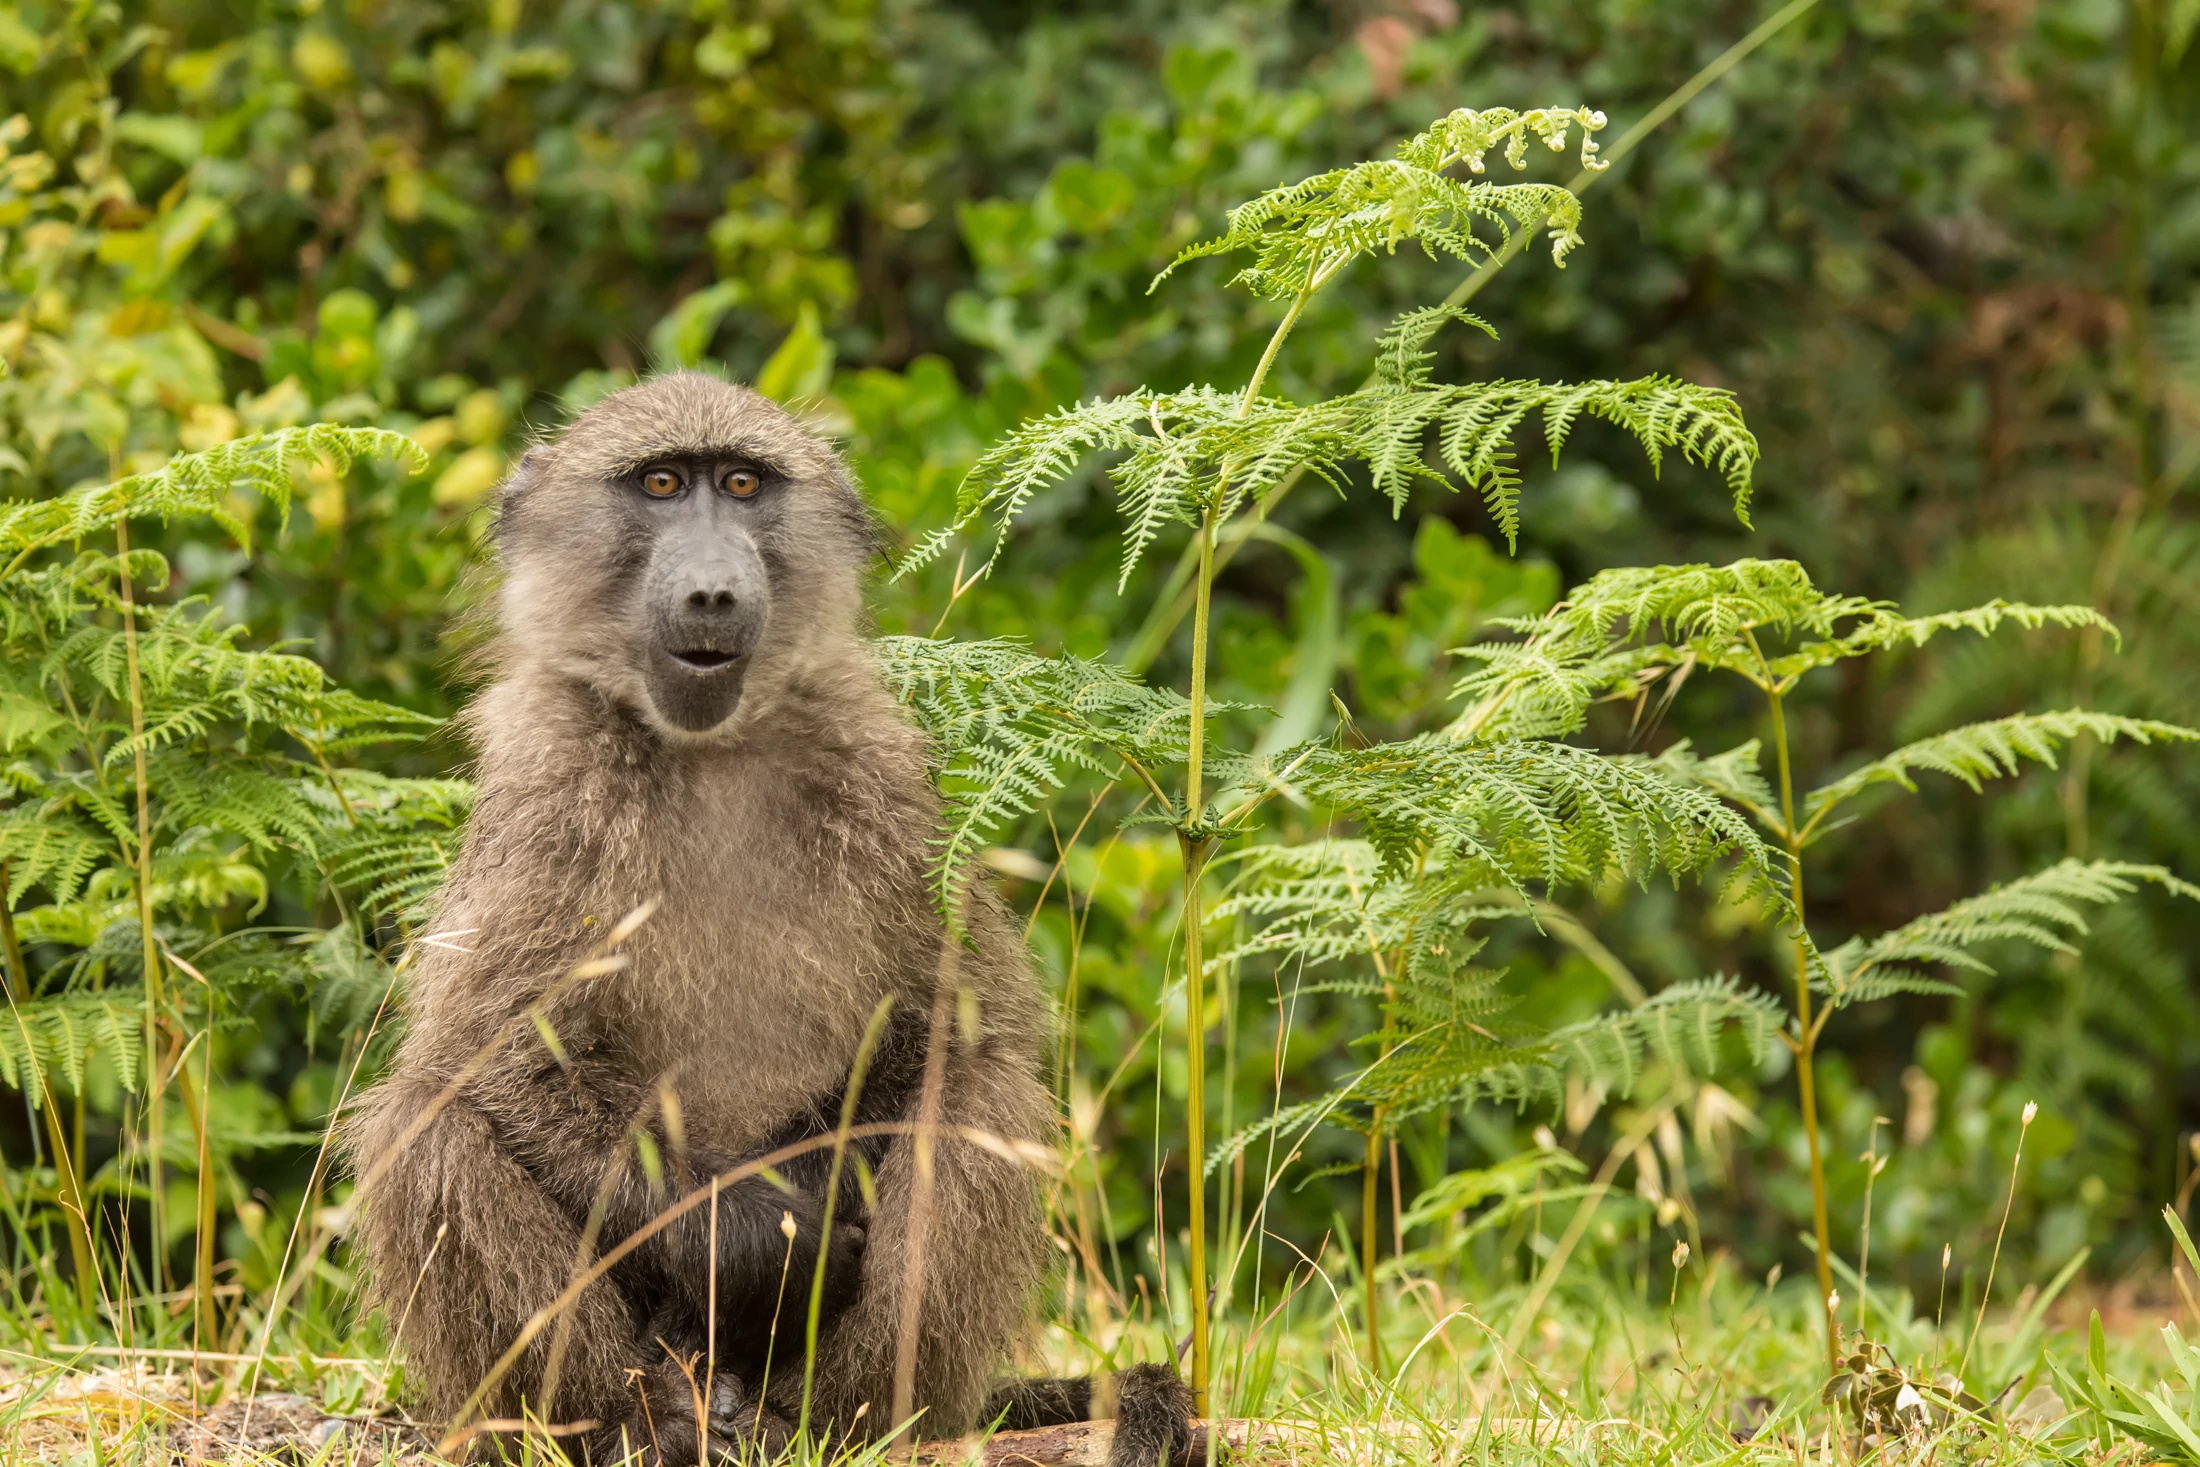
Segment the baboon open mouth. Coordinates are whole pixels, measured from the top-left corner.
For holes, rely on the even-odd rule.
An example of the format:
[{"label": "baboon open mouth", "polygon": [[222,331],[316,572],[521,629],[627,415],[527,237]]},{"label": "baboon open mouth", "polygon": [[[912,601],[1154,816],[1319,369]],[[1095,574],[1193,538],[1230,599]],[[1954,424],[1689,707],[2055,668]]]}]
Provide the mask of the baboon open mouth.
[{"label": "baboon open mouth", "polygon": [[713,672],[738,661],[740,654],[705,648],[674,651],[670,655],[678,662],[695,672]]}]

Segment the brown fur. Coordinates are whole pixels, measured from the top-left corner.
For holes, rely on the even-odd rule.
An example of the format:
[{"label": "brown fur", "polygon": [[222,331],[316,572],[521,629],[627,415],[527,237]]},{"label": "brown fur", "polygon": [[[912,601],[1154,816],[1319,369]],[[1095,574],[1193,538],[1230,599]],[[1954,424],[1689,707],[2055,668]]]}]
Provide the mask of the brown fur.
[{"label": "brown fur", "polygon": [[[942,932],[924,880],[938,811],[918,734],[883,688],[859,632],[859,576],[870,552],[867,515],[836,456],[763,397],[705,376],[678,373],[616,393],[527,454],[501,500],[501,630],[490,652],[495,676],[467,715],[478,758],[479,798],[462,854],[417,955],[401,1052],[348,1125],[371,1298],[389,1313],[428,1412],[451,1416],[534,1313],[572,1278],[591,1206],[604,1206],[599,1253],[713,1170],[757,1151],[841,1087],[878,999],[920,1019],[929,1009]],[[733,454],[777,467],[783,499],[764,551],[771,607],[733,716],[704,734],[664,726],[636,677],[635,533],[619,508],[619,480],[666,453]],[[968,1426],[1041,1270],[1044,1235],[1031,1173],[983,1149],[950,1140],[940,1149],[915,1390],[930,1435]],[[1046,1135],[1042,1006],[1016,936],[993,903],[976,900],[958,980],[979,998],[982,1039],[950,1050],[941,1120],[1024,1141]],[[555,1420],[628,1421],[636,1400],[629,1372],[661,1362],[639,1292],[652,1279],[698,1302],[707,1286],[707,1214],[694,1210],[578,1300],[548,1414]],[[821,1337],[815,1419],[883,1434],[889,1412],[910,1180],[908,1140],[885,1146],[854,1299]],[[658,910],[624,947],[630,968],[572,987],[549,1007],[563,1062],[526,1023],[399,1157],[385,1154],[442,1087],[630,911],[650,899]],[[479,1417],[539,1416],[552,1335],[545,1333],[476,1411]],[[630,1138],[640,1128],[667,1152],[666,1172],[653,1186]],[[799,1352],[774,1363],[773,1401],[801,1377]]]}]

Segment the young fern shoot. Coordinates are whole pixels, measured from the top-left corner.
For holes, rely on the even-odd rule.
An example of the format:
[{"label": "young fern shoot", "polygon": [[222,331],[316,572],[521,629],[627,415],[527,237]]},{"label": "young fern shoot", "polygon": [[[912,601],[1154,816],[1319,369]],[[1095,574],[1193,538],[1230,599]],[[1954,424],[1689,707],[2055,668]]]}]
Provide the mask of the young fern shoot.
[{"label": "young fern shoot", "polygon": [[[1492,151],[1520,170],[1534,141],[1561,152],[1578,136],[1582,167],[1594,169],[1603,114],[1584,108],[1458,110],[1402,144],[1394,154],[1277,188],[1233,210],[1222,234],[1182,251],[1153,284],[1194,260],[1245,251],[1253,258],[1232,280],[1283,311],[1244,385],[1139,391],[1078,404],[1022,425],[979,459],[961,487],[956,521],[916,545],[904,568],[933,559],[962,532],[989,523],[995,540],[988,570],[1031,499],[1097,453],[1107,454],[1123,526],[1120,589],[1166,527],[1188,527],[1195,553],[1188,686],[1180,699],[1087,664],[1040,660],[998,644],[953,650],[903,639],[882,649],[890,671],[935,735],[954,804],[941,871],[943,892],[978,834],[1036,805],[1076,766],[1136,782],[1179,838],[1187,1005],[1185,1154],[1206,1158],[1204,877],[1221,842],[1248,833],[1255,813],[1292,780],[1313,781],[1350,816],[1369,818],[1390,866],[1416,841],[1442,853],[1507,801],[1486,798],[1511,779],[1532,808],[1545,774],[1561,783],[1580,771],[1513,767],[1453,770],[1457,809],[1408,809],[1406,795],[1448,751],[1422,743],[1363,766],[1316,747],[1256,760],[1209,748],[1211,609],[1217,547],[1224,525],[1288,476],[1310,471],[1342,493],[1355,463],[1397,514],[1423,482],[1478,492],[1509,541],[1517,535],[1519,481],[1512,450],[1532,414],[1555,455],[1582,416],[1603,418],[1637,437],[1655,466],[1672,450],[1721,474],[1744,512],[1757,448],[1730,394],[1660,376],[1633,381],[1436,383],[1428,343],[1445,324],[1489,325],[1449,307],[1406,313],[1376,343],[1377,372],[1361,390],[1301,405],[1267,391],[1279,354],[1310,299],[1356,261],[1412,241],[1428,254],[1486,265],[1510,250],[1516,232],[1547,225],[1555,265],[1579,242],[1580,200],[1558,185],[1483,181]],[[1202,1171],[1195,1160],[1188,1234],[1193,1389],[1202,1413],[1209,1409],[1210,1289]],[[1539,847],[1538,861],[1486,867],[1506,883],[1546,876],[1576,817],[1570,807],[1546,812],[1547,830],[1530,836],[1498,819],[1505,835]],[[1696,818],[1666,803],[1643,815],[1662,830]],[[1732,831],[1702,847],[1733,850]]]}]

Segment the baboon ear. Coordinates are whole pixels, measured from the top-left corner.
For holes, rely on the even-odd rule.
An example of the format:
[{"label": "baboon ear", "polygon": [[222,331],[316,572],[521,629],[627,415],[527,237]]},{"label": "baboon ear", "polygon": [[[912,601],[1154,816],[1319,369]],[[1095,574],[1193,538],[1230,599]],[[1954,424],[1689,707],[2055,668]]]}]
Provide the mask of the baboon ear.
[{"label": "baboon ear", "polygon": [[540,480],[548,465],[549,451],[545,445],[537,444],[526,450],[498,489],[496,536],[500,541],[511,527],[535,484]]}]

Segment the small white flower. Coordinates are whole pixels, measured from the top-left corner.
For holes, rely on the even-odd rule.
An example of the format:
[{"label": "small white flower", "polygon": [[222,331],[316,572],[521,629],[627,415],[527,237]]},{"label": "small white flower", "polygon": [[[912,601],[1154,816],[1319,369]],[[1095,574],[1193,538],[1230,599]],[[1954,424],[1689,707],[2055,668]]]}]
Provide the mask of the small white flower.
[{"label": "small white flower", "polygon": [[1674,1269],[1678,1270],[1686,1266],[1690,1253],[1689,1244],[1684,1240],[1676,1242],[1671,1257],[1672,1265]]},{"label": "small white flower", "polygon": [[1895,1408],[1898,1413],[1909,1411],[1924,1411],[1926,1403],[1921,1395],[1906,1381],[1901,1387],[1896,1398]]},{"label": "small white flower", "polygon": [[2027,1102],[2023,1109],[2021,1116],[2021,1126],[2028,1127],[2035,1119],[2038,1112],[2038,1106],[2036,1102]]}]

